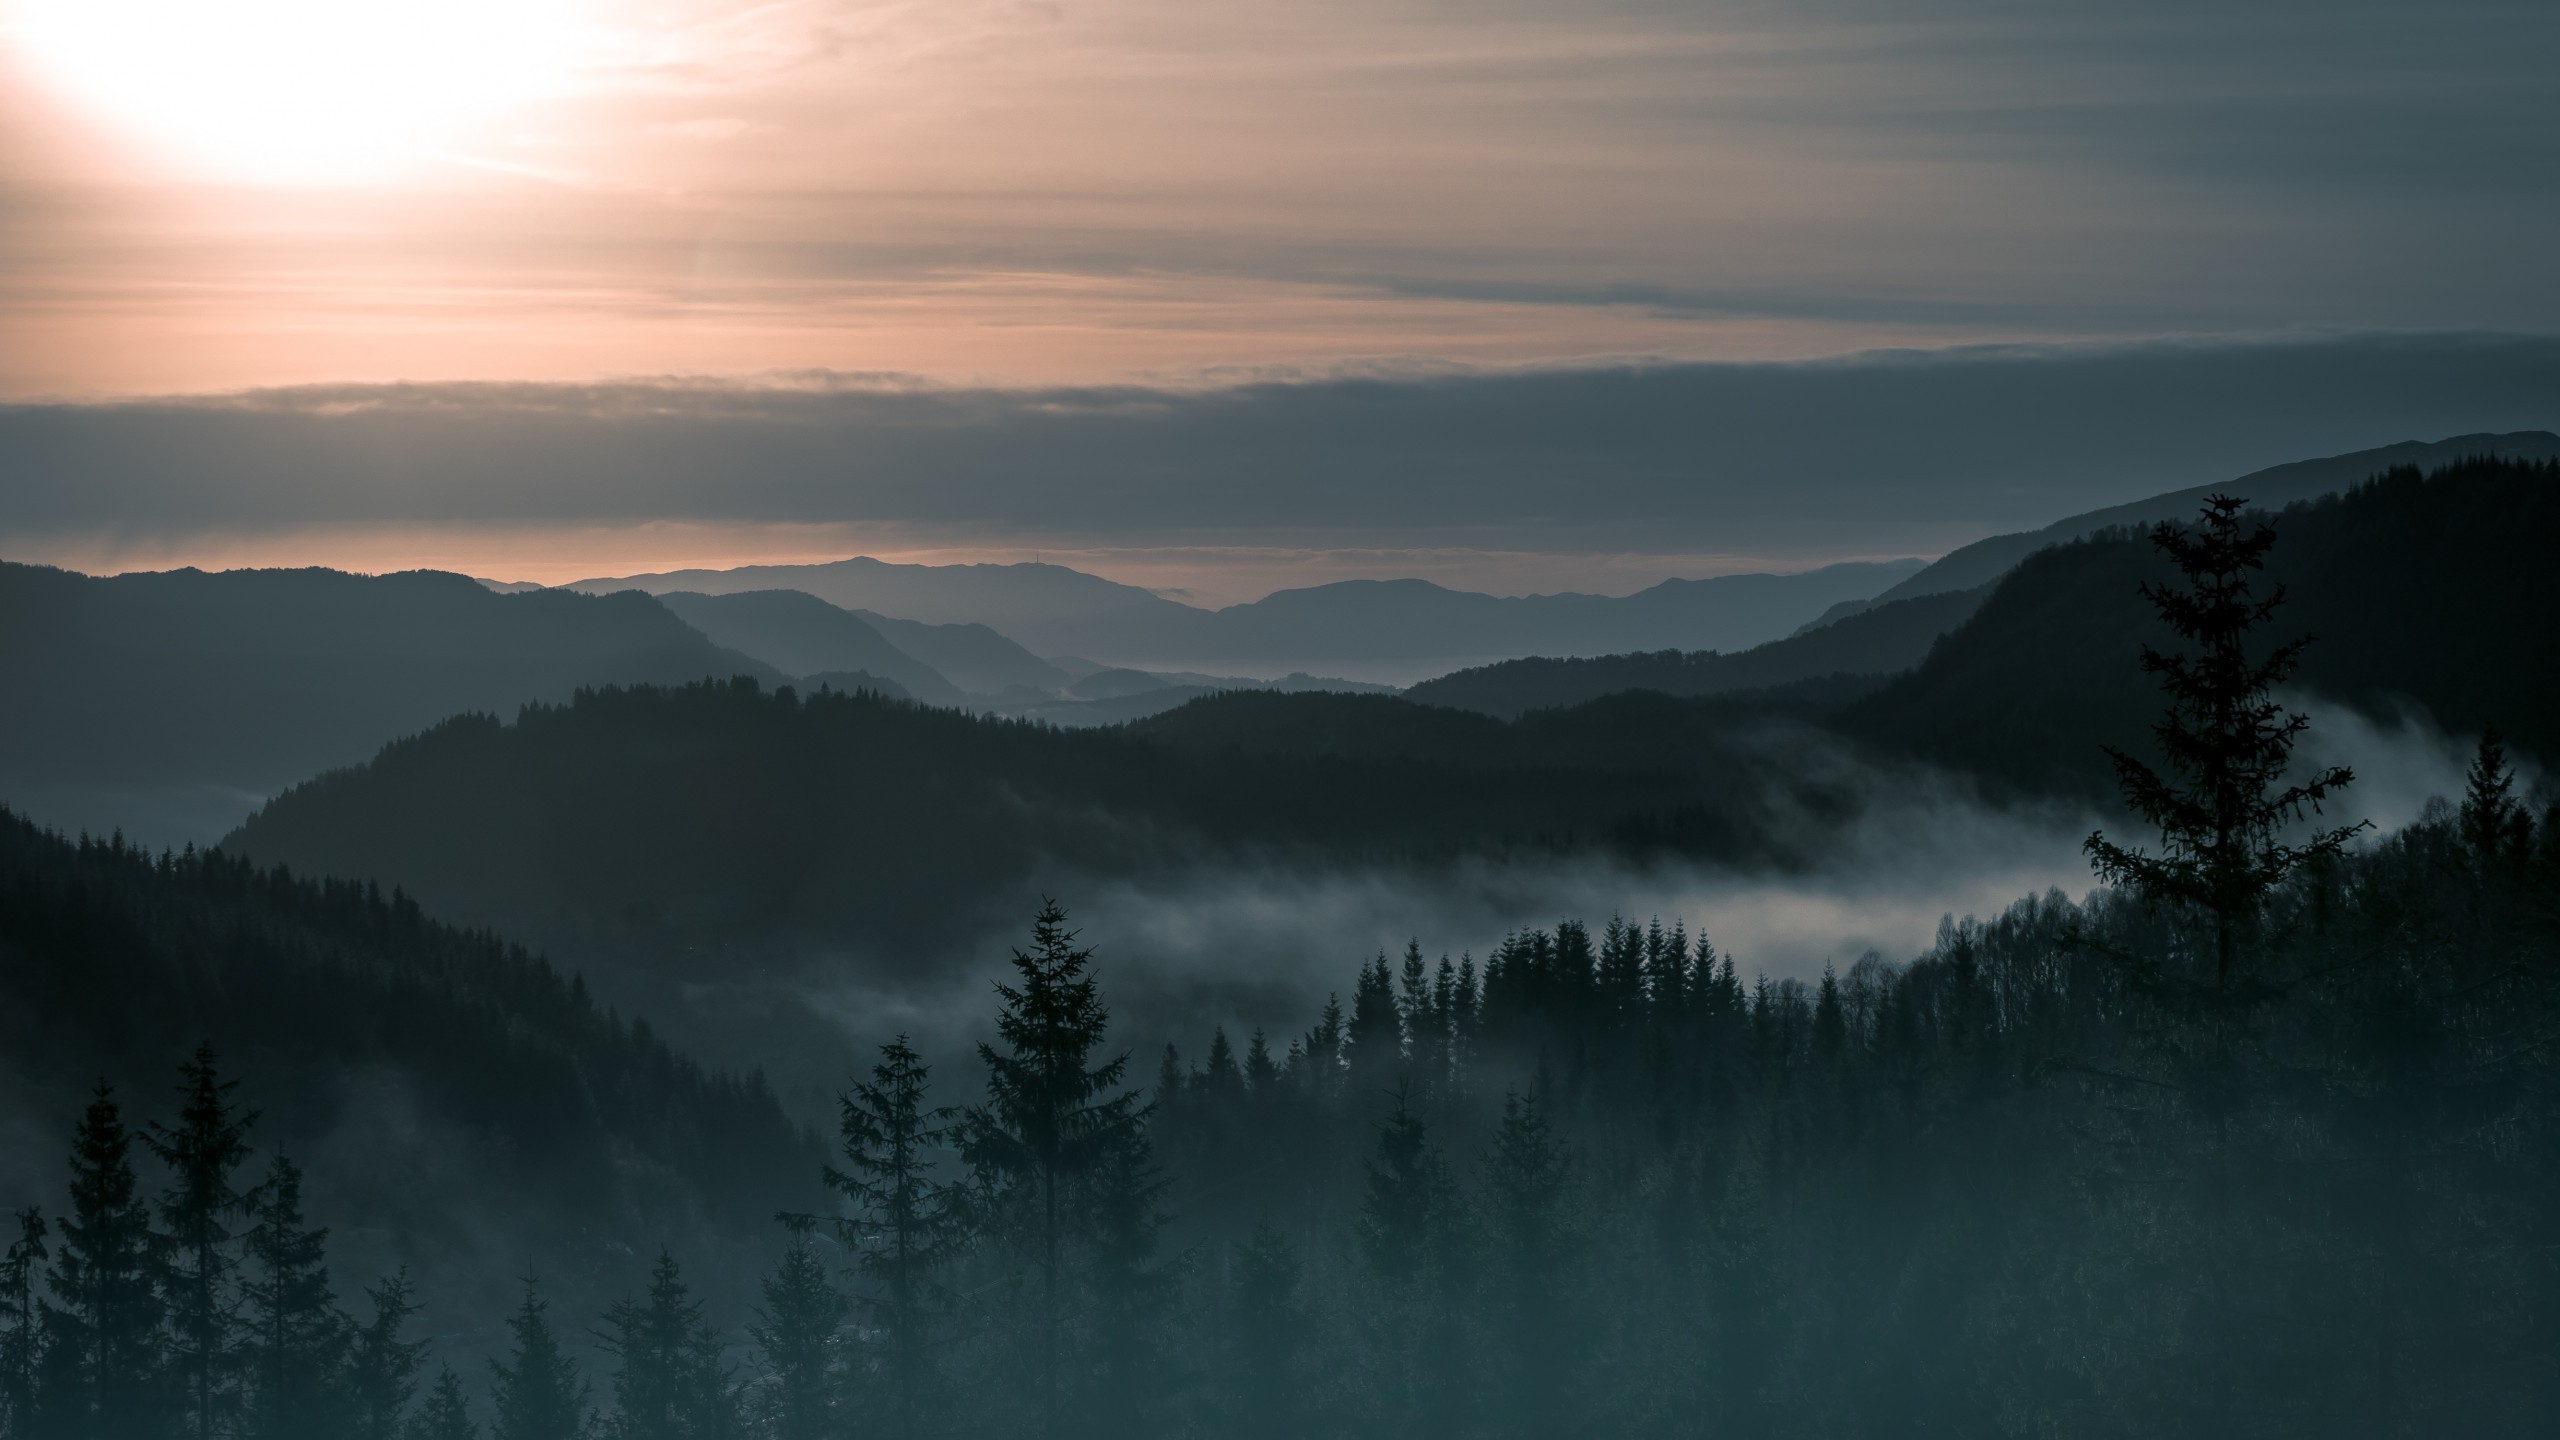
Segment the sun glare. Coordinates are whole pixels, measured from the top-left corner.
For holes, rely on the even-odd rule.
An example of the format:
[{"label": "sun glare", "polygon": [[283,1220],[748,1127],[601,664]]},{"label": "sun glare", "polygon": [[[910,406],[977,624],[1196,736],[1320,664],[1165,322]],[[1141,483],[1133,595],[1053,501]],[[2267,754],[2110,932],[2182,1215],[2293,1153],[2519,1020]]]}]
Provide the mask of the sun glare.
[{"label": "sun glare", "polygon": [[44,80],[121,129],[195,167],[240,178],[291,181],[367,178],[467,139],[475,124],[559,87],[574,64],[583,0],[87,0],[0,0],[13,42]]}]

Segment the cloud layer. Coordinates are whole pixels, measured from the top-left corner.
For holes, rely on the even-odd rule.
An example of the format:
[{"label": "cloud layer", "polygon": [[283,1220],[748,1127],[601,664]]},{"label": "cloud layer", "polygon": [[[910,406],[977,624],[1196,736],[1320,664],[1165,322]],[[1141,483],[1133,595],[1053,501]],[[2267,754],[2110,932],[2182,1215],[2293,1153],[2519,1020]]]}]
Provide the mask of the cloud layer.
[{"label": "cloud layer", "polygon": [[1603,588],[1633,589],[1629,552],[1702,571],[1941,551],[1966,540],[2275,463],[2409,439],[2560,425],[2560,340],[2488,336],[2373,336],[2263,343],[2001,348],[1878,354],[1822,363],[1677,365],[1340,377],[1205,388],[972,389],[818,376],[777,384],[645,382],[584,386],[329,387],[210,400],[0,409],[0,554],[96,563],[187,554],[189,544],[376,530],[536,534],[686,527],[697,563],[719,561],[723,534],[796,533],[847,553],[974,547],[984,557],[1042,547],[1167,560],[1152,584],[1266,554],[1346,554],[1345,568],[1393,575],[1404,550],[1427,551],[1450,579],[1449,551],[1577,557]]}]

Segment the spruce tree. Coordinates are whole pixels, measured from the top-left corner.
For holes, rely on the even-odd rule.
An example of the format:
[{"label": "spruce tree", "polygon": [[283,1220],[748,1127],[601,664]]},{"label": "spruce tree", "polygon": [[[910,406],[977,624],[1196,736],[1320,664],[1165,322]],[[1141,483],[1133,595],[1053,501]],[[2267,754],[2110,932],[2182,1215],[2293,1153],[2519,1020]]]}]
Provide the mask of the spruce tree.
[{"label": "spruce tree", "polygon": [[1090,1258],[1086,1284],[1090,1299],[1089,1393],[1084,1407],[1087,1434],[1133,1440],[1155,1433],[1162,1426],[1162,1332],[1172,1286],[1158,1254],[1161,1232],[1168,1222],[1160,1203],[1168,1185],[1156,1165],[1144,1123],[1127,1126],[1086,1187]]},{"label": "spruce tree", "polygon": [[18,1235],[0,1259],[0,1435],[17,1440],[33,1432],[44,1307],[38,1291],[39,1270],[48,1253],[49,1226],[39,1209],[32,1207],[17,1212]]},{"label": "spruce tree", "polygon": [[968,1218],[959,1188],[939,1178],[937,1156],[956,1136],[952,1110],[925,1108],[930,1072],[903,1035],[883,1046],[869,1083],[859,1083],[840,1101],[840,1143],[845,1169],[826,1168],[823,1179],[844,1196],[852,1213],[838,1222],[839,1235],[867,1283],[863,1301],[877,1335],[890,1406],[890,1432],[904,1440],[920,1433],[935,1384],[933,1358],[942,1303],[938,1277],[967,1239]]},{"label": "spruce tree", "polygon": [[987,1101],[969,1112],[967,1154],[993,1207],[992,1221],[1030,1266],[1034,1291],[1030,1361],[1043,1435],[1059,1434],[1072,1250],[1087,1229],[1079,1212],[1085,1185],[1113,1155],[1140,1113],[1138,1094],[1122,1090],[1128,1055],[1095,1061],[1109,1019],[1088,969],[1093,951],[1077,947],[1063,909],[1050,900],[1035,919],[1031,949],[1012,952],[1017,983],[996,986],[1003,1005],[997,1024],[1003,1048],[982,1043],[978,1049],[987,1069]]},{"label": "spruce tree", "polygon": [[548,1304],[537,1296],[532,1280],[527,1280],[522,1304],[508,1322],[512,1338],[511,1354],[506,1361],[491,1360],[491,1440],[581,1440],[588,1428],[590,1390],[571,1358],[560,1347],[547,1318]]},{"label": "spruce tree", "polygon": [[615,1440],[727,1440],[738,1431],[734,1390],[722,1360],[719,1336],[683,1279],[677,1261],[662,1247],[644,1300],[616,1302],[607,1312],[602,1344],[617,1362],[613,1378],[614,1414],[605,1431]]},{"label": "spruce tree", "polygon": [[131,1162],[131,1141],[108,1085],[99,1082],[76,1130],[71,1165],[70,1201],[47,1280],[57,1308],[48,1313],[42,1406],[49,1420],[71,1435],[113,1437],[157,1435],[168,1412],[161,1360],[165,1318],[157,1285],[163,1251],[162,1239],[153,1231]]},{"label": "spruce tree", "polygon": [[1362,970],[1357,983],[1346,1041],[1351,1079],[1363,1107],[1373,1101],[1374,1094],[1392,1086],[1403,1065],[1403,1035],[1393,980],[1383,951]]},{"label": "spruce tree", "polygon": [[1373,1275],[1393,1288],[1411,1286],[1441,1257],[1451,1223],[1454,1188],[1444,1159],[1430,1138],[1427,1124],[1399,1092],[1377,1130],[1376,1148],[1368,1164],[1358,1224],[1360,1247]]},{"label": "spruce tree", "polygon": [[326,1228],[307,1228],[301,1206],[302,1171],[289,1159],[279,1154],[253,1195],[246,1245],[242,1355],[248,1384],[242,1430],[256,1440],[328,1440],[342,1433],[341,1417],[335,1413],[347,1340],[347,1322],[335,1304],[325,1263]]},{"label": "spruce tree", "polygon": [[849,1304],[829,1281],[825,1264],[810,1239],[805,1217],[792,1217],[792,1240],[774,1270],[762,1281],[762,1304],[747,1328],[765,1374],[757,1402],[757,1418],[769,1440],[825,1440],[839,1432],[845,1415],[844,1326]]},{"label": "spruce tree", "polygon": [[206,1043],[180,1068],[182,1107],[177,1125],[149,1124],[144,1142],[171,1173],[157,1204],[170,1249],[164,1292],[170,1330],[169,1365],[184,1408],[183,1432],[195,1440],[214,1440],[226,1427],[239,1402],[239,1366],[232,1225],[250,1203],[231,1178],[251,1152],[245,1137],[258,1115],[235,1111],[231,1096],[238,1082],[221,1080],[215,1052]]},{"label": "spruce tree", "polygon": [[441,1367],[415,1417],[404,1432],[404,1440],[478,1440],[478,1428],[470,1417],[468,1402],[459,1376],[447,1365]]},{"label": "spruce tree", "polygon": [[2492,873],[2519,864],[2532,853],[2533,823],[2527,809],[2513,797],[2514,775],[2507,762],[2504,740],[2493,727],[2483,730],[2473,762],[2467,771],[2465,795],[2458,812],[2459,837],[2484,872]]},{"label": "spruce tree", "polygon": [[2106,747],[2128,805],[2160,831],[2158,852],[2122,846],[2094,831],[2084,845],[2100,877],[2153,898],[2191,906],[2209,918],[2213,933],[2212,1002],[2223,1006],[2233,1001],[2244,951],[2267,894],[2305,864],[2339,852],[2361,825],[2318,831],[2292,843],[2283,838],[2286,827],[2312,814],[2354,778],[2347,767],[2331,767],[2290,785],[2284,782],[2296,743],[2310,722],[2272,699],[2272,690],[2292,674],[2312,637],[2299,637],[2251,655],[2256,634],[2286,599],[2282,585],[2261,598],[2253,584],[2277,535],[2265,524],[2243,530],[2244,500],[2216,493],[2205,500],[2200,524],[2193,532],[2165,522],[2153,530],[2153,543],[2177,563],[2185,584],[2141,586],[2163,620],[2194,649],[2174,656],[2144,645],[2139,663],[2159,680],[2170,704],[2152,732],[2169,769],[2165,775],[2134,755]]},{"label": "spruce tree", "polygon": [[1497,1284],[1493,1333],[1505,1429],[1526,1436],[1552,1435],[1569,1428],[1570,1383],[1580,1364],[1583,1335],[1568,1286],[1577,1261],[1576,1239],[1569,1210],[1570,1163],[1534,1099],[1506,1095],[1502,1120],[1484,1162],[1481,1209],[1487,1262]]},{"label": "spruce tree", "polygon": [[1233,1248],[1228,1275],[1222,1411],[1224,1432],[1249,1440],[1291,1440],[1307,1432],[1304,1359],[1309,1337],[1308,1319],[1300,1294],[1301,1266],[1292,1244],[1266,1221]]},{"label": "spruce tree", "polygon": [[400,1440],[415,1392],[426,1343],[405,1338],[403,1331],[419,1309],[405,1267],[367,1290],[372,1316],[352,1332],[344,1381],[349,1440]]}]

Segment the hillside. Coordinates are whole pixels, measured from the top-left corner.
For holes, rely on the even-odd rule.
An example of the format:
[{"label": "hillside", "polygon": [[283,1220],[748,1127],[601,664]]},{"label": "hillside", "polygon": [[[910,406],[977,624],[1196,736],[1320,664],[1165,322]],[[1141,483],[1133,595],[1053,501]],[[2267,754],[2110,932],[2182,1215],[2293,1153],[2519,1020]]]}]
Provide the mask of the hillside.
[{"label": "hillside", "polygon": [[896,646],[866,619],[802,592],[785,589],[709,595],[695,592],[674,592],[657,597],[663,605],[719,646],[753,657],[783,674],[806,677],[860,674],[889,682],[902,695],[938,704],[958,703],[963,691],[929,665]]},{"label": "hillside", "polygon": [[742,672],[779,679],[772,669],[714,645],[653,599],[635,594],[597,598],[552,590],[502,596],[463,576],[424,571],[370,577],[320,569],[137,573],[104,578],[0,561],[0,673],[8,676],[13,702],[0,708],[0,799],[52,824],[104,833],[119,825],[156,843],[216,838],[265,795],[320,771],[361,760],[387,741],[464,710],[508,713],[527,700],[565,697],[584,685],[680,681]]},{"label": "hillside", "polygon": [[1875,597],[1878,603],[1977,587],[1992,582],[2038,550],[2113,528],[2189,519],[2207,495],[2219,491],[2243,496],[2270,510],[2340,492],[2399,466],[2430,469],[2478,456],[2544,461],[2560,457],[2560,436],[2543,430],[2500,434],[2467,434],[2433,442],[2415,441],[2269,467],[2224,482],[2187,488],[2069,517],[2037,530],[1990,537],[1957,549]]},{"label": "hillside", "polygon": [[242,1102],[265,1112],[252,1137],[262,1151],[292,1153],[314,1176],[314,1204],[371,1270],[411,1262],[437,1296],[484,1310],[511,1285],[528,1253],[575,1257],[579,1272],[554,1277],[574,1290],[625,1283],[604,1251],[645,1249],[663,1234],[697,1231],[757,1246],[775,1197],[805,1191],[817,1160],[762,1083],[705,1071],[652,1036],[649,1026],[614,1017],[539,957],[492,937],[439,925],[406,896],[367,886],[315,883],[210,852],[155,857],[126,846],[64,840],[0,810],[0,1178],[0,1197],[15,1205],[56,1188],[61,1136],[93,1083],[108,1076],[136,1115],[159,1115],[178,1061],[208,1041],[242,1084]]},{"label": "hillside", "polygon": [[1638,690],[1693,697],[1791,685],[1828,676],[1887,675],[1918,665],[1937,638],[1969,617],[1989,592],[1987,587],[1885,603],[1842,620],[1736,653],[1666,651],[1585,658],[1527,658],[1459,671],[1409,687],[1407,697],[1417,702],[1469,710],[1507,719],[1538,709],[1574,706],[1605,695]]},{"label": "hillside", "polygon": [[[2291,506],[2272,518],[2280,537],[2266,575],[2287,591],[2275,633],[2315,635],[2294,683],[2303,691],[2384,714],[2409,703],[2457,735],[2491,724],[2537,755],[2560,755],[2560,576],[2547,559],[2560,544],[2560,463],[2478,460],[2434,470],[2397,469],[2337,496]],[[2145,535],[2117,530],[2036,553],[1998,585],[1970,621],[1943,639],[1920,667],[1842,712],[1838,727],[1869,743],[2028,789],[2105,797],[2112,783],[2100,742],[2147,752],[2149,723],[2160,707],[2154,683],[2131,663],[2143,644],[2169,644],[2137,588],[2169,571]]]}]

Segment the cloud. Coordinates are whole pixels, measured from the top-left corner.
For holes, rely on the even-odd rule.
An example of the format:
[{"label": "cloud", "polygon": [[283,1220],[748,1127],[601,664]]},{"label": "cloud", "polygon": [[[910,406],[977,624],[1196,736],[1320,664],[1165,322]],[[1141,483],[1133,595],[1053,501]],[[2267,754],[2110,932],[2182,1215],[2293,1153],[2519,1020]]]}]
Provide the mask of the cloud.
[{"label": "cloud", "polygon": [[2489,335],[2362,335],[2230,343],[1977,347],[1777,364],[1668,364],[1373,374],[1201,387],[966,388],[891,376],[788,375],[771,385],[657,379],[589,385],[331,386],[199,400],[0,407],[0,546],[14,557],[322,527],[832,526],[876,536],[875,550],[981,546],[1451,549],[1569,554],[1747,554],[1779,560],[1938,552],[1973,538],[2285,461],[2415,438],[2560,425],[2560,339]]}]

